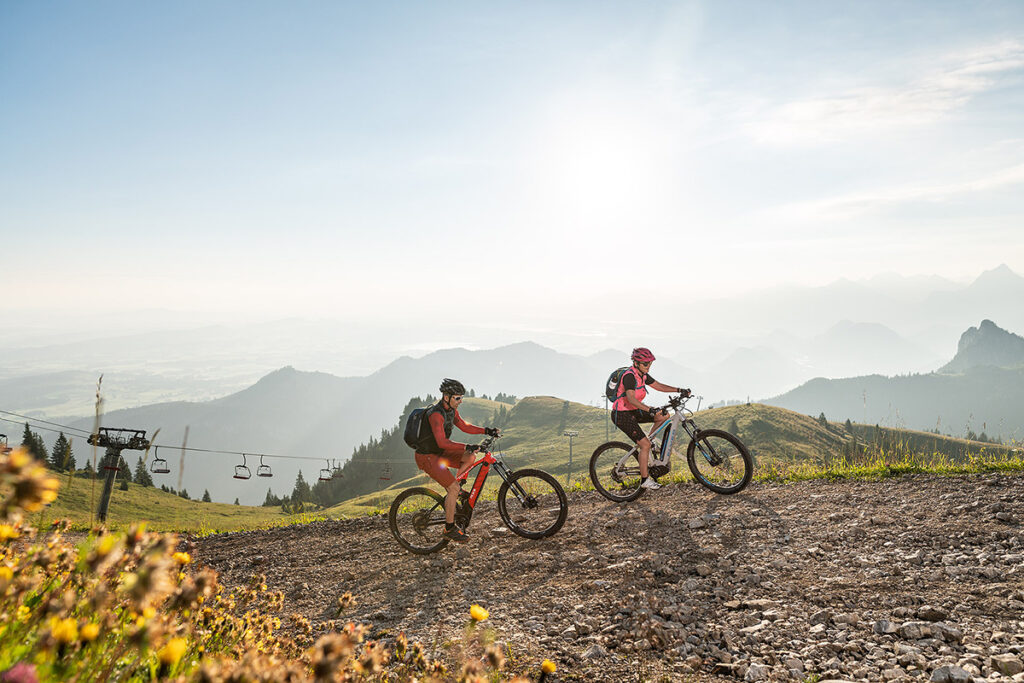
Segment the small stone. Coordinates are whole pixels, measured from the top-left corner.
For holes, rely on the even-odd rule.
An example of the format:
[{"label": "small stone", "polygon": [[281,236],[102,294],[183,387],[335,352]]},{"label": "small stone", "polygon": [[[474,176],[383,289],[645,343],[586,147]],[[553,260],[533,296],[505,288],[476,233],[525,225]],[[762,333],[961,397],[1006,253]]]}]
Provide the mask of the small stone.
[{"label": "small stone", "polygon": [[588,648],[582,655],[582,659],[600,659],[607,656],[607,651],[603,648],[599,644],[595,643]]},{"label": "small stone", "polygon": [[706,564],[699,564],[694,568],[700,577],[705,577],[711,574],[712,570],[710,566]]},{"label": "small stone", "polygon": [[918,617],[924,620],[933,622],[942,621],[946,619],[948,615],[945,611],[937,607],[926,605],[918,609]]},{"label": "small stone", "polygon": [[748,668],[744,676],[744,681],[758,681],[767,680],[769,673],[769,667],[763,664],[755,663],[751,663]]},{"label": "small stone", "polygon": [[890,634],[894,634],[899,631],[899,627],[895,624],[887,620],[883,619],[875,622],[873,626],[873,632],[880,635]]},{"label": "small stone", "polygon": [[704,528],[708,525],[703,518],[695,518],[688,520],[688,527],[691,529],[699,529]]},{"label": "small stone", "polygon": [[995,655],[990,658],[990,668],[998,671],[1006,676],[1013,676],[1024,671],[1024,663],[1017,657],[1012,654],[1003,654],[1001,655]]},{"label": "small stone", "polygon": [[964,669],[957,666],[946,665],[938,668],[933,671],[929,680],[933,683],[970,683],[972,677],[970,673]]}]

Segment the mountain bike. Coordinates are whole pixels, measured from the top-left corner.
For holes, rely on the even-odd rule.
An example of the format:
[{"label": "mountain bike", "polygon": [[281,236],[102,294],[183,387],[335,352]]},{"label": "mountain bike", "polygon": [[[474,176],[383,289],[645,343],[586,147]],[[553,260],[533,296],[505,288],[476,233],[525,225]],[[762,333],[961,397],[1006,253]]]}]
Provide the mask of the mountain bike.
[{"label": "mountain bike", "polygon": [[[542,539],[558,532],[566,520],[568,508],[567,497],[562,487],[553,476],[543,471],[534,469],[511,470],[505,463],[502,454],[489,451],[496,437],[488,437],[479,445],[483,454],[458,480],[464,483],[473,469],[480,467],[470,491],[461,491],[456,507],[455,522],[464,529],[468,527],[476,504],[491,468],[504,480],[497,493],[498,512],[506,527],[519,536],[530,539]],[[426,555],[440,550],[449,544],[449,540],[443,536],[445,530],[444,495],[426,487],[415,487],[402,492],[393,501],[388,515],[391,532],[400,545],[413,553]]]},{"label": "mountain bike", "polygon": [[[685,407],[690,397],[672,396],[662,410],[673,410],[673,416],[647,434],[652,446],[648,464],[650,476],[656,479],[667,474],[671,469],[671,452],[674,441],[681,428],[690,438],[686,453],[688,466],[696,481],[712,491],[722,494],[733,494],[742,491],[750,482],[753,471],[753,459],[747,447],[734,435],[722,430],[699,428],[693,419],[693,412]],[[597,491],[610,500],[617,502],[628,502],[636,499],[643,494],[638,457],[639,447],[621,442],[608,442],[598,447],[591,457],[589,466],[590,476]],[[655,438],[663,433],[660,449],[656,458]]]}]

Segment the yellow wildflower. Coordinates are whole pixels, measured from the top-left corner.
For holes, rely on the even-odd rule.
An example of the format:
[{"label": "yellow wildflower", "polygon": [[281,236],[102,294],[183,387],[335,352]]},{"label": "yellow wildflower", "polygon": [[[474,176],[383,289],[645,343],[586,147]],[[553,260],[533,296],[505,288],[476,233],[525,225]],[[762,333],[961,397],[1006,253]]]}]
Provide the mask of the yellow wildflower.
[{"label": "yellow wildflower", "polygon": [[147,620],[153,618],[156,614],[156,610],[151,606],[147,606],[143,611],[143,615]]},{"label": "yellow wildflower", "polygon": [[4,591],[13,579],[13,570],[6,566],[0,565],[0,591]]},{"label": "yellow wildflower", "polygon": [[112,551],[117,541],[117,539],[112,535],[109,534],[102,537],[96,547],[96,554],[100,557],[104,557]]},{"label": "yellow wildflower", "polygon": [[61,643],[68,643],[73,642],[78,639],[78,630],[76,621],[70,618],[66,619],[61,619],[53,618],[51,621],[51,631],[54,639]]},{"label": "yellow wildflower", "polygon": [[470,609],[470,615],[473,620],[478,622],[485,620],[489,617],[489,612],[484,608],[477,604],[473,604]]},{"label": "yellow wildflower", "polygon": [[2,524],[0,527],[0,541],[6,541],[19,538],[20,535],[16,529],[10,525]]},{"label": "yellow wildflower", "polygon": [[17,610],[17,617],[18,621],[25,621],[31,613],[31,609],[24,605],[20,605]]},{"label": "yellow wildflower", "polygon": [[187,641],[183,638],[177,637],[170,640],[159,650],[158,655],[160,662],[166,665],[172,665],[178,662],[182,657],[187,649]]},{"label": "yellow wildflower", "polygon": [[98,637],[100,628],[98,623],[87,623],[81,629],[80,636],[83,641],[90,642],[94,640]]},{"label": "yellow wildflower", "polygon": [[178,563],[182,565],[186,565],[191,562],[191,558],[188,552],[175,552],[172,556],[174,560]]},{"label": "yellow wildflower", "polygon": [[551,674],[556,672],[557,668],[555,663],[549,659],[545,659],[542,663],[541,668],[544,673]]}]

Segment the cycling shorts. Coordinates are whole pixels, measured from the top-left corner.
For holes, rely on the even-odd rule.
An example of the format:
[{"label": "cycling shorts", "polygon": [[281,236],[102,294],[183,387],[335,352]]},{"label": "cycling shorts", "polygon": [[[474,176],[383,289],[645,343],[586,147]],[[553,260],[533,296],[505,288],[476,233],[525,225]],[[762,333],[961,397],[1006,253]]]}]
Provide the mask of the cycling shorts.
[{"label": "cycling shorts", "polygon": [[646,431],[639,425],[642,423],[653,423],[654,419],[648,412],[637,409],[628,411],[612,411],[612,422],[632,440],[637,443],[646,437]]},{"label": "cycling shorts", "polygon": [[415,461],[419,469],[424,472],[440,485],[446,489],[455,481],[455,477],[449,468],[458,468],[463,456],[463,453],[453,452],[442,455],[426,454],[416,452],[414,455]]}]

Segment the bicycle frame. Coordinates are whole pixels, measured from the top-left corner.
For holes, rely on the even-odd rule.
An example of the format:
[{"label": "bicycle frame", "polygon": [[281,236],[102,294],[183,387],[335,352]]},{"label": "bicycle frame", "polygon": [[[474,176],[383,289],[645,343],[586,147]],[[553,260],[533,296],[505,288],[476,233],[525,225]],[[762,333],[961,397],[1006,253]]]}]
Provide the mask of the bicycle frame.
[{"label": "bicycle frame", "polygon": [[[648,466],[663,467],[670,467],[672,447],[681,427],[691,439],[695,440],[696,434],[699,430],[693,419],[693,413],[682,404],[678,409],[674,409],[673,416],[657,427],[650,430],[646,436],[653,446],[648,460]],[[639,451],[638,445],[629,451],[617,462],[616,467],[624,467],[630,458],[635,456]],[[667,434],[663,438],[663,443],[660,454],[656,454],[653,439],[667,430]]]},{"label": "bicycle frame", "polygon": [[[480,468],[477,473],[467,499],[465,509],[460,505],[461,501],[457,501],[456,516],[462,512],[465,516],[467,526],[472,516],[473,510],[489,474],[492,468],[507,483],[513,473],[505,463],[502,457],[494,455],[493,451],[487,450],[479,459],[472,463],[465,473],[457,477],[456,481],[463,482],[468,481],[469,474],[476,468]],[[520,501],[525,501],[526,494],[519,485],[509,487]],[[485,447],[489,447],[490,443],[486,443]]]}]

